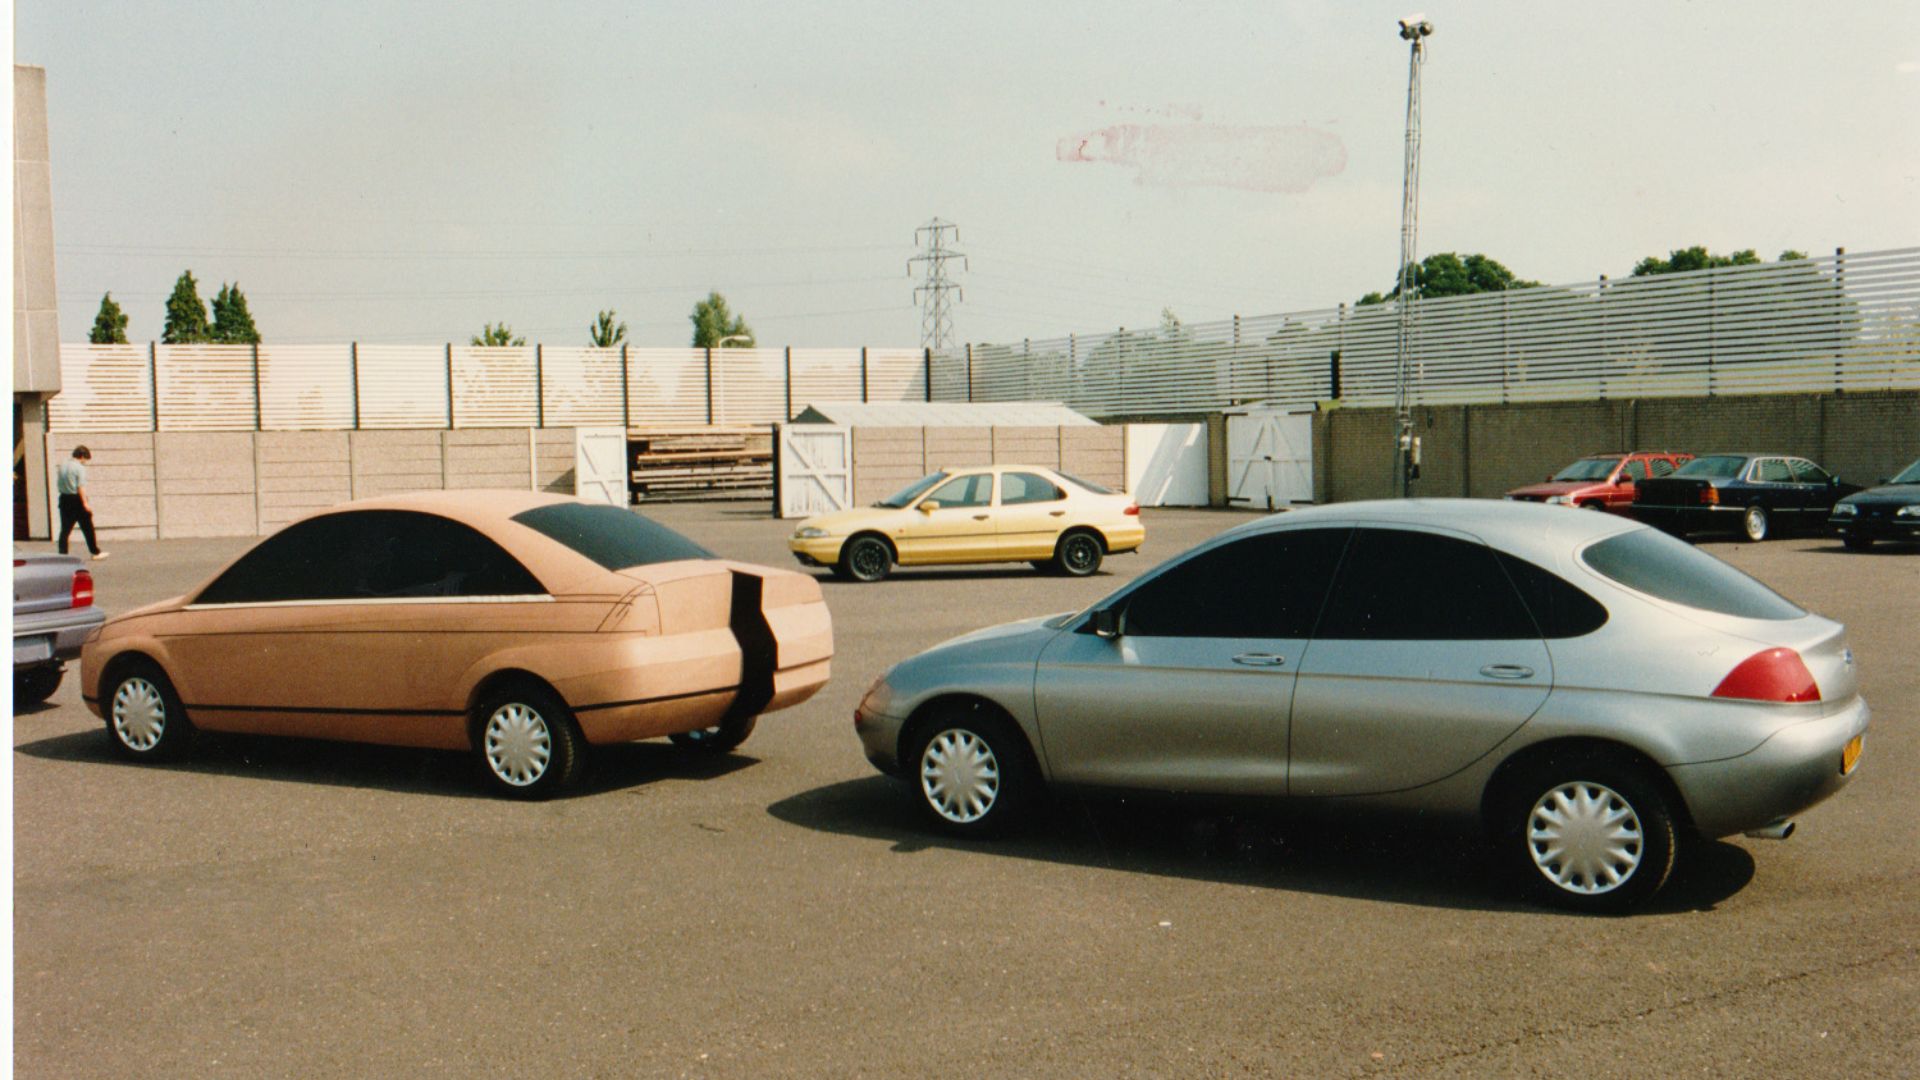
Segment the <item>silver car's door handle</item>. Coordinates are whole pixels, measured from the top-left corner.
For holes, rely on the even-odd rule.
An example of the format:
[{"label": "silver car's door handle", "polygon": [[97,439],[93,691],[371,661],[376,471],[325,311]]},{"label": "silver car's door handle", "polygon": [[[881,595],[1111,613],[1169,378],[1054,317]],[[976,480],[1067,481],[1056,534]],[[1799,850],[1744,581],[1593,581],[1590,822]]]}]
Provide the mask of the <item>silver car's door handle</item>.
[{"label": "silver car's door handle", "polygon": [[1282,666],[1285,662],[1284,657],[1268,653],[1243,653],[1232,657],[1233,662],[1247,666]]},{"label": "silver car's door handle", "polygon": [[1505,679],[1522,679],[1532,677],[1534,673],[1533,669],[1522,665],[1506,664],[1490,664],[1479,669],[1481,675],[1492,678]]}]

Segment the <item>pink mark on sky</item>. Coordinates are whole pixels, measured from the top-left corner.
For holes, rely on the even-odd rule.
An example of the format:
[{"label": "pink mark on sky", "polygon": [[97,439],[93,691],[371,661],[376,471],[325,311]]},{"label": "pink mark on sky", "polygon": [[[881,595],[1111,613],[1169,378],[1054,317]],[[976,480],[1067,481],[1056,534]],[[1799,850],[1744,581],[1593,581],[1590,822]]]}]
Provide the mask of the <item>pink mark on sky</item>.
[{"label": "pink mark on sky", "polygon": [[1137,184],[1167,187],[1218,187],[1274,193],[1303,193],[1321,179],[1343,173],[1347,159],[1344,145],[1336,135],[1307,126],[1236,126],[1196,123],[1167,125],[1122,124],[1059,140],[1056,150],[1058,160],[1069,163],[1104,163],[1135,168]]}]

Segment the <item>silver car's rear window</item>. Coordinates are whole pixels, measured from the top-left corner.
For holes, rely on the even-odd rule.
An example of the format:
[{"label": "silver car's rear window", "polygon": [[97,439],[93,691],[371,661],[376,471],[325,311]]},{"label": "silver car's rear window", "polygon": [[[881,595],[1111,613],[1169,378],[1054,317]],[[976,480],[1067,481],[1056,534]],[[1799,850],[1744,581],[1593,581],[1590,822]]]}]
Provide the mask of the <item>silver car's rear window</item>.
[{"label": "silver car's rear window", "polygon": [[1806,612],[1750,576],[1684,542],[1655,529],[1637,529],[1591,545],[1579,554],[1581,561],[1595,571],[1623,585],[1663,600],[1707,611],[1747,618],[1782,620],[1803,617]]}]

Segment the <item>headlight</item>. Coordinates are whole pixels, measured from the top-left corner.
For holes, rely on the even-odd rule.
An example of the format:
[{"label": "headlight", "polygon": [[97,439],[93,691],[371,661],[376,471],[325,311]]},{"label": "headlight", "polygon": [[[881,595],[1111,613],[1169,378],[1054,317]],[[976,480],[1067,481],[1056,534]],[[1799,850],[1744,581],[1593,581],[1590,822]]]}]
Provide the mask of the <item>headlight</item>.
[{"label": "headlight", "polygon": [[1849,517],[1856,516],[1858,512],[1858,508],[1856,504],[1848,503],[1837,503],[1832,510],[1832,515],[1836,517]]},{"label": "headlight", "polygon": [[799,528],[794,534],[794,538],[799,539],[813,539],[826,537],[828,534],[826,530],[818,527],[809,527]]},{"label": "headlight", "polygon": [[1915,504],[1902,507],[1896,513],[1896,517],[1911,518],[1920,518],[1920,504]]},{"label": "headlight", "polygon": [[1551,505],[1572,505],[1573,501],[1572,497],[1567,495],[1552,495],[1545,501]]}]

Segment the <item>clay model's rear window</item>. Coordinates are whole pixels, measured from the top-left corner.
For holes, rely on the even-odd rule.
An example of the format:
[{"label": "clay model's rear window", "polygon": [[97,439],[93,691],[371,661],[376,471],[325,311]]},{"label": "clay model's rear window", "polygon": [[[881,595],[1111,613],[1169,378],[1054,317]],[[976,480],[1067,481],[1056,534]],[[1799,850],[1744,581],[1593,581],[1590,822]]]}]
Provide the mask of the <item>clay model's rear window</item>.
[{"label": "clay model's rear window", "polygon": [[676,532],[622,507],[581,503],[559,503],[516,514],[511,520],[538,531],[607,569],[616,570],[637,566],[681,560],[714,558],[713,553]]}]

